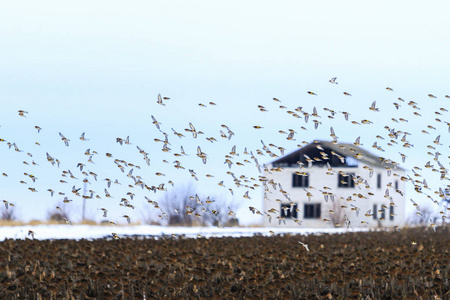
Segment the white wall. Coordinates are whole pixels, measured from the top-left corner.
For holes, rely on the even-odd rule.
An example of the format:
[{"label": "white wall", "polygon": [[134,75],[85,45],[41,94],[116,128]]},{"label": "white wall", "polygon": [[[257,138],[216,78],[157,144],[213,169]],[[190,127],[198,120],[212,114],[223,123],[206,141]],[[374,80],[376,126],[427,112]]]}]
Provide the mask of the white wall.
[{"label": "white wall", "polygon": [[[375,167],[373,176],[369,178],[369,170],[363,168],[360,162],[358,167],[340,168],[333,168],[332,175],[327,175],[328,170],[326,166],[315,166],[311,168],[287,167],[280,172],[273,172],[264,174],[268,179],[281,184],[283,190],[287,191],[289,197],[299,208],[298,219],[302,221],[301,227],[335,227],[333,220],[337,218],[341,227],[345,226],[343,216],[345,215],[349,218],[352,227],[386,227],[401,226],[405,224],[405,198],[395,191],[395,182],[398,181],[398,190],[405,192],[405,183],[399,178],[405,174],[403,170],[392,171],[391,176],[387,177],[387,170]],[[279,211],[273,215],[272,220],[269,224],[269,218],[265,216],[263,221],[265,226],[296,227],[300,226],[292,219],[286,219],[286,224],[278,225],[279,221],[276,217],[281,216],[281,203],[289,203],[288,199],[280,192],[278,185],[274,191],[272,184],[267,184],[269,191],[265,193],[268,199],[264,199],[264,213],[273,208]],[[366,188],[364,182],[352,188],[346,188],[338,187],[338,174],[340,170],[346,173],[354,173],[367,180],[370,188]],[[305,188],[292,187],[292,174],[296,171],[309,173],[309,185],[313,188],[306,188],[313,196],[309,202]],[[321,203],[321,219],[304,219],[304,203]],[[382,221],[365,216],[368,210],[373,208],[373,204],[377,204],[377,210],[380,210],[382,205],[386,205],[385,214],[386,218]],[[394,219],[390,221],[389,214],[390,199],[384,197],[387,188],[389,189],[389,195],[395,204],[394,209]],[[335,194],[334,201],[325,202],[322,190]],[[377,188],[377,174],[381,174],[381,188]],[[351,210],[353,204],[360,209],[358,218],[355,210]],[[386,187],[390,181],[392,183],[392,187]],[[377,217],[381,218],[381,213],[377,211]],[[359,194],[367,198],[358,198]],[[347,201],[347,197],[351,197],[351,201]],[[340,208],[341,204],[347,208]],[[329,213],[332,209],[336,213]],[[327,191],[324,186],[331,189]],[[330,222],[322,220],[327,218]],[[363,221],[368,223],[361,223]]]}]

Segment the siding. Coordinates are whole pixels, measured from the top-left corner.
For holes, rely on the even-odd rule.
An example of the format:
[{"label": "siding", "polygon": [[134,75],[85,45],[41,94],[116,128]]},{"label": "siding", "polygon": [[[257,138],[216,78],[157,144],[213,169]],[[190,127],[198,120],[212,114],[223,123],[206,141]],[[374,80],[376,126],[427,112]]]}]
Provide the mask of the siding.
[{"label": "siding", "polygon": [[[301,169],[302,172],[309,173],[309,183],[314,189],[305,188],[313,195],[309,201],[304,187],[292,187],[293,172],[300,171],[299,166],[291,167],[285,167],[282,172],[264,173],[269,180],[273,179],[276,183],[280,183],[283,189],[288,193],[291,200],[299,207],[298,219],[302,221],[301,227],[321,228],[326,227],[334,227],[334,222],[338,222],[345,227],[343,216],[345,215],[349,218],[352,227],[381,227],[403,226],[405,222],[405,198],[396,192],[394,188],[389,188],[390,195],[396,205],[394,209],[395,215],[392,221],[390,217],[390,200],[384,197],[387,182],[398,183],[398,190],[405,191],[404,182],[397,176],[404,176],[404,170],[393,171],[391,177],[387,176],[386,170],[375,167],[373,176],[369,178],[369,171],[360,163],[358,167],[333,168],[333,175],[327,175],[328,170],[325,165]],[[274,191],[272,186],[268,185],[270,193],[266,193],[268,199],[264,199],[263,203],[265,212],[272,208],[279,210],[281,203],[289,203],[289,201],[278,189]],[[338,175],[340,170],[346,173],[352,173],[367,180],[370,190],[363,182],[351,188],[338,188]],[[321,219],[304,219],[304,203],[321,203]],[[300,226],[292,219],[286,219],[286,224],[279,225],[277,217],[281,216],[281,211],[276,214],[271,214],[273,218],[271,224],[266,216],[263,221],[265,226],[282,227],[296,227]],[[380,210],[383,204],[388,207],[385,212],[386,220],[382,221],[378,219],[381,214],[377,213],[378,218],[374,220],[373,216],[367,217],[365,215],[369,209],[373,210],[375,203]],[[327,203],[323,193],[334,193],[334,202],[329,198]],[[382,189],[377,188],[377,174],[381,174]],[[358,217],[355,210],[351,210],[353,204],[360,209]],[[359,198],[354,195],[360,195],[367,198]],[[357,201],[347,201],[348,197]],[[336,212],[330,214],[330,209]],[[361,223],[363,220],[369,224]],[[342,204],[347,208],[341,208]]]}]

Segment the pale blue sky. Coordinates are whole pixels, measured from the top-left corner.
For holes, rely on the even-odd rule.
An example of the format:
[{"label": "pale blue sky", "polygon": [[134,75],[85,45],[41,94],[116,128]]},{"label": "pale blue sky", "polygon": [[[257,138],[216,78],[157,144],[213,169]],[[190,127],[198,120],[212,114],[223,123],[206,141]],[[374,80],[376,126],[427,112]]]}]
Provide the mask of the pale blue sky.
[{"label": "pale blue sky", "polygon": [[[443,97],[449,93],[448,80],[450,76],[448,3],[441,1],[382,1],[372,3],[357,1],[230,1],[224,2],[192,1],[23,1],[0,4],[0,37],[2,44],[0,55],[0,137],[19,145],[25,152],[17,153],[0,144],[1,161],[0,170],[12,175],[0,179],[1,197],[15,203],[22,219],[44,218],[48,207],[54,206],[58,199],[48,197],[47,188],[71,189],[74,182],[59,186],[60,171],[70,169],[75,173],[76,163],[87,159],[83,154],[88,147],[101,153],[91,169],[103,178],[124,176],[107,161],[104,152],[112,152],[116,158],[139,162],[142,167],[139,173],[151,183],[165,180],[151,175],[160,170],[181,185],[189,181],[188,167],[200,173],[215,173],[215,179],[201,179],[201,189],[207,193],[219,193],[217,182],[229,179],[223,157],[236,144],[239,151],[261,148],[260,139],[295,151],[298,142],[329,138],[329,127],[333,126],[342,141],[353,142],[358,135],[368,149],[385,125],[416,133],[410,138],[416,145],[411,149],[385,147],[387,157],[400,161],[399,151],[408,152],[407,169],[433,159],[426,155],[426,146],[440,133],[443,157],[448,146],[447,124],[435,124],[433,112],[440,107],[447,108],[450,100]],[[310,112],[315,105],[322,116],[322,125],[315,131],[309,121],[307,132],[300,129],[304,121],[290,117],[272,100],[274,96],[292,110],[299,106]],[[327,120],[323,107],[352,112],[352,120],[370,119],[375,124],[349,127],[341,115],[334,120]],[[152,140],[163,137],[150,122],[153,114],[170,136],[172,154],[160,152],[162,145]],[[171,127],[182,133],[190,122],[207,134],[198,139],[186,138],[180,140],[172,134]],[[423,118],[414,117],[406,102],[399,113],[392,104],[398,97],[418,102]],[[181,143],[190,156],[182,160],[187,169],[182,174],[171,166]],[[19,183],[24,172],[36,173],[38,193],[32,193]],[[237,135],[230,141],[219,139],[220,124],[227,124]],[[293,127],[299,134],[296,142],[287,141],[276,131]],[[63,164],[59,170],[50,167],[45,158],[46,151],[59,158]],[[147,170],[136,148],[136,144],[150,153],[152,164]],[[209,154],[210,161],[205,167],[195,154],[198,144]],[[93,217],[99,218],[101,214],[96,208],[108,205],[112,211],[117,203],[90,203]],[[242,211],[247,211],[249,205],[259,206],[261,193],[254,193],[252,202],[243,199]],[[257,177],[255,168],[239,169],[235,165],[231,171]],[[122,147],[115,143],[115,137],[131,137],[132,145]],[[419,132],[432,122],[438,129],[426,137]],[[164,108],[156,103],[158,93],[171,98]],[[393,116],[409,119],[408,124],[396,124],[390,121]],[[368,108],[375,99],[382,112],[372,113]],[[57,132],[71,139],[70,147],[65,147]],[[22,161],[39,160],[40,167],[22,165]],[[220,142],[212,145],[204,139],[212,135]],[[83,131],[90,140],[85,143],[77,139]],[[18,116],[18,109],[29,111],[26,119]],[[103,196],[103,183],[92,188]],[[236,189],[235,197],[240,199],[246,189]],[[339,85],[331,85],[328,79],[338,76]],[[212,100],[218,106],[198,107],[199,103],[207,104]],[[269,113],[259,112],[257,105],[268,107]],[[251,216],[242,215],[245,223],[252,223]],[[271,161],[269,157],[257,157],[261,163]],[[40,125],[44,130],[37,135],[34,125]],[[264,126],[263,130],[255,131],[253,125]],[[394,94],[384,90],[388,86],[394,88]],[[317,92],[317,97],[307,95],[307,91]],[[428,93],[436,94],[437,99],[427,98]],[[118,217],[125,213],[121,207],[116,213]],[[27,158],[26,151],[34,154],[33,158]],[[33,144],[40,140],[41,150]],[[352,97],[343,96],[344,91],[351,93]],[[442,121],[450,121],[445,112]],[[166,158],[171,165],[161,163]]]}]

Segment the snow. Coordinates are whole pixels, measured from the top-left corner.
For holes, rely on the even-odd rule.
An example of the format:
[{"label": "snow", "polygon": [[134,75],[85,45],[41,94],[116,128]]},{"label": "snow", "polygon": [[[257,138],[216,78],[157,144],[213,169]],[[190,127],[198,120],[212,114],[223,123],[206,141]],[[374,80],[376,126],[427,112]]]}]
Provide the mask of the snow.
[{"label": "snow", "polygon": [[150,225],[122,226],[78,225],[37,225],[33,226],[8,226],[0,227],[0,241],[7,239],[26,239],[32,237],[27,233],[31,230],[35,233],[34,238],[38,240],[57,239],[72,239],[76,240],[85,239],[98,239],[107,237],[111,238],[114,232],[121,238],[125,237],[138,236],[157,237],[175,235],[190,238],[196,238],[200,236],[205,238],[214,237],[249,237],[257,235],[269,236],[273,234],[298,234],[302,235],[327,233],[332,234],[361,231],[368,231],[367,228],[350,229],[344,228],[281,228],[259,227],[231,227],[227,228],[209,227],[177,227],[155,226]]}]

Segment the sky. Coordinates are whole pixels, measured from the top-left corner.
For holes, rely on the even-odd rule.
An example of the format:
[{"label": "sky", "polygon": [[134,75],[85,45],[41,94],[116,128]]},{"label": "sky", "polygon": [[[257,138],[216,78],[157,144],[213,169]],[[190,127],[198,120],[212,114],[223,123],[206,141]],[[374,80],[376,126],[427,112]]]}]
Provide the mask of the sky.
[{"label": "sky", "polygon": [[[387,141],[377,141],[387,151],[382,155],[401,162],[400,151],[408,156],[404,168],[421,167],[433,157],[426,154],[436,137],[441,134],[440,145],[436,145],[444,165],[448,167],[448,114],[444,110],[439,117],[434,112],[448,107],[450,68],[447,5],[444,1],[427,2],[409,1],[366,3],[358,1],[230,1],[219,3],[206,1],[51,1],[23,1],[0,3],[0,37],[2,41],[0,56],[0,137],[6,141],[0,144],[0,172],[9,175],[0,177],[0,198],[15,204],[19,219],[45,219],[49,210],[62,202],[63,196],[51,196],[47,189],[64,192],[74,201],[67,206],[73,221],[80,219],[81,198],[72,198],[71,186],[82,187],[83,174],[75,166],[82,161],[88,170],[98,174],[98,183],[90,176],[88,187],[103,198],[88,201],[88,217],[102,221],[101,208],[108,208],[111,219],[124,223],[122,215],[129,214],[136,221],[151,213],[143,196],[159,201],[164,193],[146,194],[136,188],[135,210],[118,206],[131,179],[119,170],[111,160],[118,159],[140,165],[141,169],[134,168],[133,175],[141,175],[150,186],[162,183],[170,190],[169,179],[181,189],[192,184],[203,199],[208,195],[242,203],[237,214],[242,224],[253,224],[261,219],[249,213],[248,206],[261,207],[262,190],[235,187],[228,172],[255,178],[259,175],[254,165],[227,167],[223,158],[236,144],[242,163],[244,147],[254,151],[261,148],[261,140],[294,151],[302,141],[310,142],[316,139],[330,140],[330,126],[334,128],[340,141],[353,142],[358,136],[369,151],[378,134],[388,135],[384,126],[410,132],[412,148],[384,146]],[[321,115],[319,128],[285,113],[298,107],[311,113],[315,106]],[[340,113],[330,120],[323,108],[351,112],[351,121],[371,120],[371,125],[350,125]],[[163,143],[153,141],[165,137],[152,122],[152,114],[161,124],[161,130],[169,135],[170,152],[161,152]],[[105,178],[117,179],[123,184],[109,189],[114,198],[104,198]],[[424,169],[422,174],[435,189],[447,184]],[[181,145],[189,155],[179,159],[186,169],[180,171],[173,167]],[[190,123],[206,133],[195,139],[185,129]],[[296,129],[296,141],[288,141],[278,130]],[[236,134],[229,140],[219,137],[225,125]],[[46,152],[62,161],[59,169],[47,161]],[[151,164],[147,167],[136,145],[149,153]],[[206,165],[196,155],[198,145],[208,155]],[[409,100],[419,104],[421,117],[414,116]],[[128,136],[132,145],[118,145],[115,138]],[[99,152],[92,159],[94,164],[87,162],[86,149]],[[61,171],[70,169],[77,179],[61,177]],[[163,107],[157,103],[158,94],[170,98]],[[16,143],[22,152],[9,149],[6,142]],[[379,114],[368,109],[374,100],[380,110]],[[423,195],[416,195],[412,189],[407,196],[422,201]],[[257,157],[261,164],[274,159],[267,156]],[[429,135],[421,133],[428,125],[434,126]],[[61,139],[60,132],[70,140],[68,148]],[[408,122],[394,123],[392,118],[406,118]],[[22,173],[34,174],[38,179],[34,182]],[[180,139],[173,134],[172,128],[186,136]],[[190,175],[189,168],[197,173],[198,183]],[[338,86],[329,82],[331,77],[337,77]],[[252,199],[241,198],[248,189]],[[27,111],[24,118],[18,115],[18,109]],[[263,105],[269,112],[261,112],[257,105]],[[88,142],[78,139],[84,131]],[[205,137],[215,137],[217,142],[208,142]],[[392,102],[400,102],[400,109],[396,110]],[[223,179],[226,189],[217,185]],[[105,153],[114,154],[112,159],[106,158]],[[28,187],[36,188],[39,192],[31,192]],[[312,90],[317,96],[306,94]],[[39,134],[34,126],[41,126]],[[234,188],[234,196],[227,189]],[[155,176],[156,171],[166,176]]]}]

